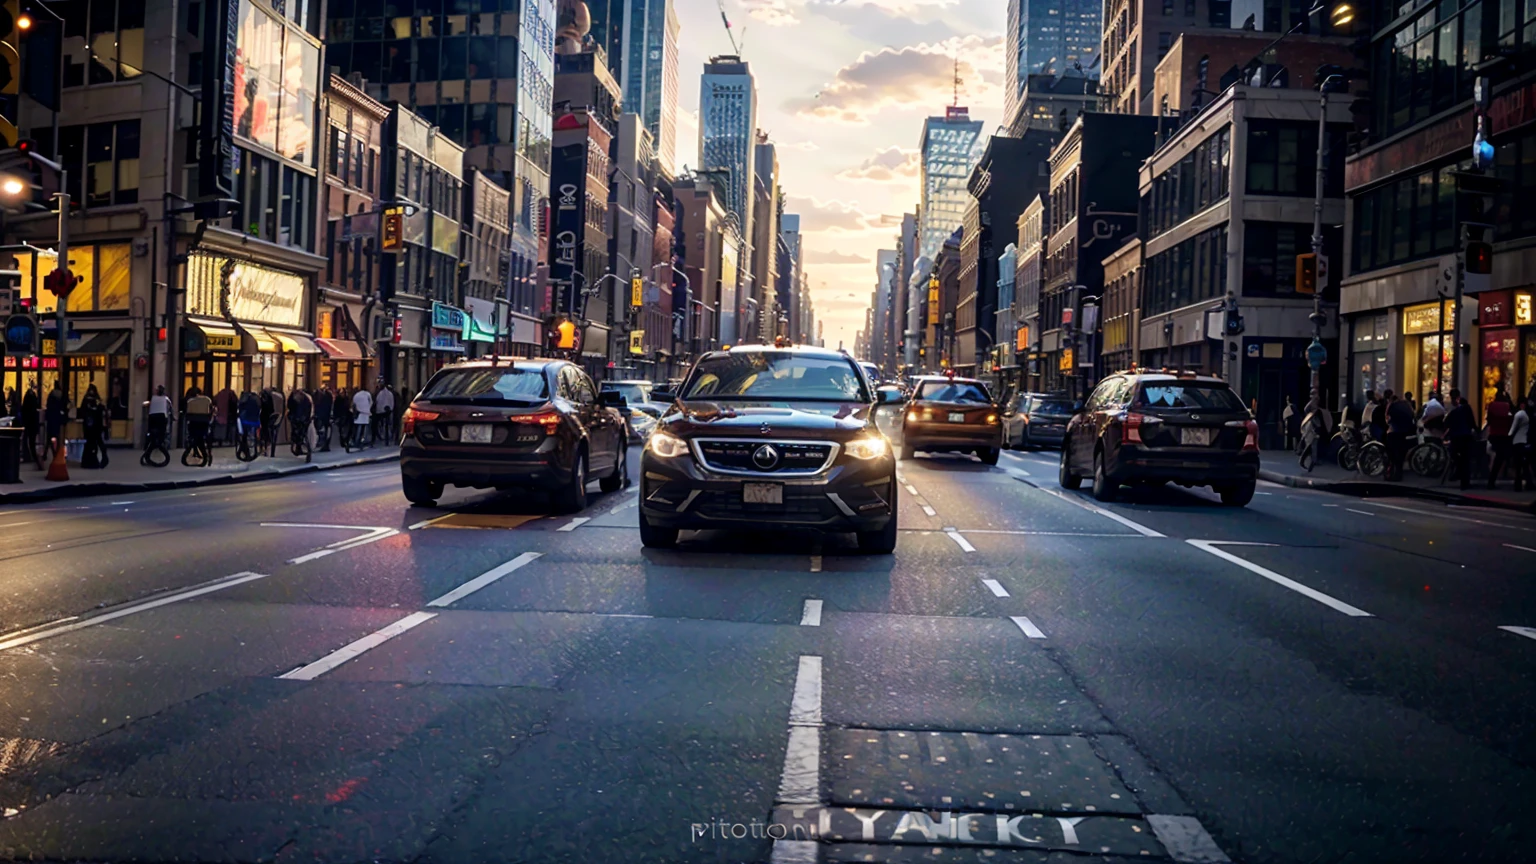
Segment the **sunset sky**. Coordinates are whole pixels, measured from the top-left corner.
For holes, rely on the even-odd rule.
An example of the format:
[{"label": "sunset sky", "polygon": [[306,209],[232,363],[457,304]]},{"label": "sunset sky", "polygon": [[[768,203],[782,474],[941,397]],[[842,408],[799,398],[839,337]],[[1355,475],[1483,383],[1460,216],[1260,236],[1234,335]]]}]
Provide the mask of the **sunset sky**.
[{"label": "sunset sky", "polygon": [[[778,146],[787,213],[800,213],[805,237],[805,265],[828,347],[852,347],[875,283],[875,251],[893,247],[901,213],[912,211],[918,202],[917,145],[924,117],[941,113],[953,99],[952,70],[958,56],[961,101],[990,133],[1002,121],[1004,3],[978,0],[725,0],[725,7],[755,79],[759,98],[759,125]],[[697,168],[697,113],[701,68],[709,56],[732,53],[715,0],[676,0],[680,24],[681,109],[677,161]]]}]

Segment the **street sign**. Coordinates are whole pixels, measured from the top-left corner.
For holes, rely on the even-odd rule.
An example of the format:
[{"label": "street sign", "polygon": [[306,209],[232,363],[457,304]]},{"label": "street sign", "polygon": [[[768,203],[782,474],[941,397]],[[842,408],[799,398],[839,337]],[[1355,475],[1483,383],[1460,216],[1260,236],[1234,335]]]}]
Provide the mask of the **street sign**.
[{"label": "street sign", "polygon": [[7,317],[4,338],[5,354],[37,354],[39,331],[37,320],[30,315],[20,314],[13,314]]},{"label": "street sign", "polygon": [[644,354],[644,347],[643,342],[645,331],[641,330],[632,330],[629,334],[629,353],[633,355],[640,355]]}]

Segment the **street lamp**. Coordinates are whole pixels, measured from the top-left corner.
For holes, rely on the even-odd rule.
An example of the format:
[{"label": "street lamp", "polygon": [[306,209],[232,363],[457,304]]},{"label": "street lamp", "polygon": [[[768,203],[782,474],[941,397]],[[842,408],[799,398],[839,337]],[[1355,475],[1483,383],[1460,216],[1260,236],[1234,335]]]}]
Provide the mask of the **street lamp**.
[{"label": "street lamp", "polygon": [[[1319,83],[1320,103],[1316,164],[1313,230],[1311,241],[1311,249],[1315,262],[1323,262],[1322,216],[1327,168],[1327,119],[1328,97],[1331,92],[1342,91],[1348,84],[1343,74],[1331,74]],[[1321,368],[1328,355],[1322,340],[1322,328],[1327,316],[1322,311],[1323,280],[1318,278],[1314,287],[1312,312],[1308,315],[1313,327],[1313,340],[1305,351],[1311,372],[1311,397],[1321,405]]]}]

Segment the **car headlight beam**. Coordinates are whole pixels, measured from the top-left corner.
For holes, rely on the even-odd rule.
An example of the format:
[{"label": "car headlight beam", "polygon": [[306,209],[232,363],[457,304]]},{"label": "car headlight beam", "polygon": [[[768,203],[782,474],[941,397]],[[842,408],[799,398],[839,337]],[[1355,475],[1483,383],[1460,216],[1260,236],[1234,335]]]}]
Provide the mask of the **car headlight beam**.
[{"label": "car headlight beam", "polygon": [[851,457],[862,460],[871,460],[880,458],[888,455],[890,451],[888,443],[884,437],[871,436],[851,440],[845,446],[845,450]]},{"label": "car headlight beam", "polygon": [[647,440],[646,447],[657,456],[663,458],[675,458],[687,454],[688,446],[683,440],[666,432],[658,430],[651,434]]}]

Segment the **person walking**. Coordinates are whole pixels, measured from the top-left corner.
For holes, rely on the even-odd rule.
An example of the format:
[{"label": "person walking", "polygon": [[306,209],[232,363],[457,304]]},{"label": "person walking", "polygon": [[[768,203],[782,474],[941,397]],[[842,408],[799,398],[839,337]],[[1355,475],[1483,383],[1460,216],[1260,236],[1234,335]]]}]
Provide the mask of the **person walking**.
[{"label": "person walking", "polygon": [[334,393],[329,385],[320,388],[314,397],[314,421],[316,432],[316,452],[326,452],[330,451],[331,426],[333,418]]},{"label": "person walking", "polygon": [[260,443],[259,435],[263,413],[261,400],[256,394],[249,390],[245,390],[241,396],[237,406],[239,432],[241,436],[249,434],[258,436],[254,445],[259,451]]},{"label": "person walking", "polygon": [[394,414],[395,398],[393,390],[386,384],[380,382],[374,400],[374,414],[376,422],[375,440],[387,442],[393,440]]},{"label": "person walking", "polygon": [[105,445],[107,426],[107,412],[95,383],[89,385],[80,405],[78,415],[81,421],[85,442],[80,466],[85,469],[103,469],[107,467],[109,460]]},{"label": "person walking", "polygon": [[1453,406],[1446,416],[1447,439],[1450,448],[1451,464],[1460,480],[1460,487],[1464,490],[1470,488],[1470,473],[1472,448],[1477,432],[1475,417],[1466,399],[1462,397],[1459,389],[1452,389],[1450,393]]},{"label": "person walking", "polygon": [[24,456],[34,462],[40,470],[42,465],[38,450],[38,437],[41,414],[41,403],[36,384],[29,385],[21,401],[20,417],[23,430],[23,446]]},{"label": "person walking", "polygon": [[60,380],[56,379],[48,395],[45,408],[46,439],[44,443],[44,462],[52,457],[54,448],[65,448],[66,443],[63,437],[65,425],[69,418],[69,404]]},{"label": "person walking", "polygon": [[1286,449],[1296,451],[1299,438],[1299,417],[1293,405],[1291,397],[1287,394],[1281,416],[1281,431]]},{"label": "person walking", "polygon": [[1528,400],[1519,406],[1511,421],[1511,466],[1514,477],[1514,492],[1523,492],[1527,486],[1536,491],[1536,476],[1532,470],[1531,423],[1532,414],[1536,412],[1536,403]]},{"label": "person walking", "polygon": [[365,388],[358,388],[352,399],[352,405],[354,413],[353,426],[353,440],[351,446],[360,449],[368,446],[368,431],[372,421],[373,401],[369,391]]},{"label": "person walking", "polygon": [[287,406],[287,414],[290,425],[290,447],[295,455],[309,455],[308,441],[314,406],[313,399],[303,387],[297,387],[288,395]]},{"label": "person walking", "polygon": [[1401,481],[1403,476],[1403,463],[1416,432],[1416,419],[1412,404],[1404,397],[1393,398],[1392,391],[1388,390],[1386,396],[1390,400],[1386,410],[1388,423],[1387,442],[1389,457],[1389,464],[1387,477],[1388,481]]},{"label": "person walking", "polygon": [[276,427],[280,414],[276,394],[272,388],[264,387],[260,394],[261,416],[262,445],[260,449],[266,451],[269,456],[275,457],[278,436]]},{"label": "person walking", "polygon": [[1496,389],[1493,399],[1485,409],[1485,428],[1491,457],[1491,462],[1487,483],[1489,489],[1495,488],[1498,477],[1510,459],[1511,430],[1513,415],[1513,408],[1509,395],[1501,384]]},{"label": "person walking", "polygon": [[[214,401],[197,387],[193,386],[186,401],[185,415],[187,439],[184,443],[184,449],[190,452],[201,454],[204,448],[209,447],[210,431],[214,415]],[[187,464],[185,455],[182,464]]]},{"label": "person walking", "polygon": [[231,387],[227,384],[214,398],[216,416],[215,421],[223,434],[215,437],[221,438],[225,444],[231,445],[235,442],[238,433],[237,410],[238,399]]},{"label": "person walking", "polygon": [[1301,467],[1311,472],[1321,457],[1322,449],[1332,429],[1332,419],[1330,413],[1323,407],[1317,392],[1314,390],[1305,409],[1302,424],[1302,451],[1298,460]]}]

